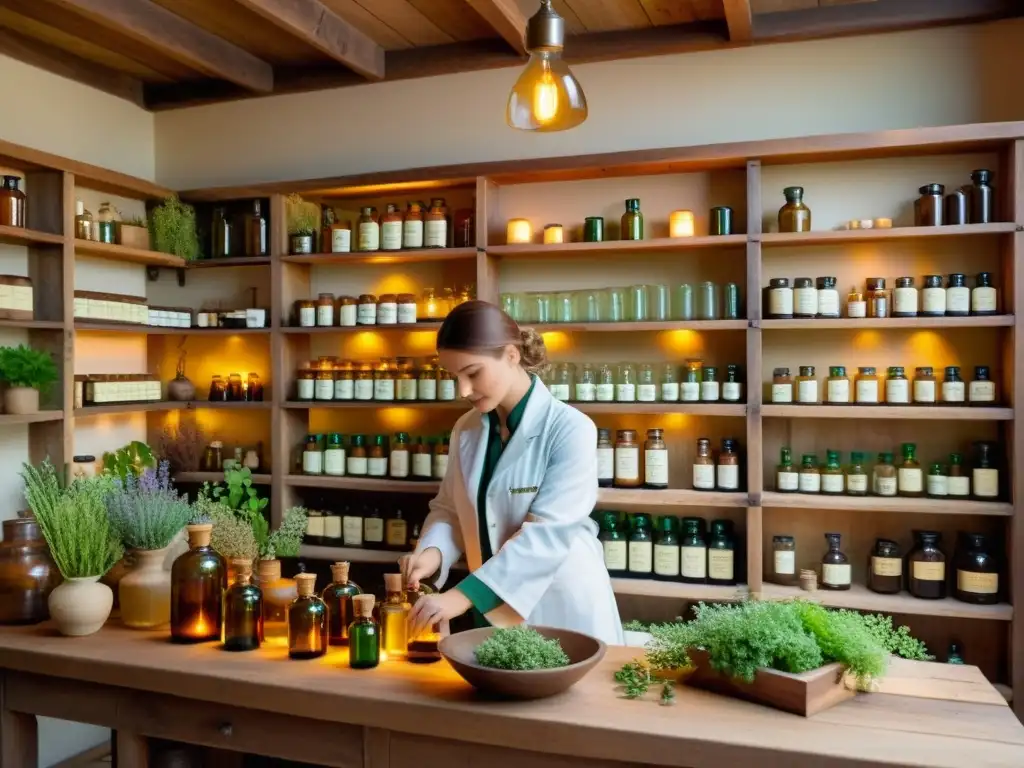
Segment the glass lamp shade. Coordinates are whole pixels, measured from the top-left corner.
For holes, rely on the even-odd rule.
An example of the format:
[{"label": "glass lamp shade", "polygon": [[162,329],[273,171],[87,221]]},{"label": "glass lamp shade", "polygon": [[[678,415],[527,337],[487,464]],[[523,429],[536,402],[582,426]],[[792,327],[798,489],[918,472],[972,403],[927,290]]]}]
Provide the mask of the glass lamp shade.
[{"label": "glass lamp shade", "polygon": [[570,129],[582,123],[588,115],[586,97],[579,83],[557,51],[533,51],[526,67],[514,85],[508,100],[506,119],[509,126],[521,130],[551,132]]}]

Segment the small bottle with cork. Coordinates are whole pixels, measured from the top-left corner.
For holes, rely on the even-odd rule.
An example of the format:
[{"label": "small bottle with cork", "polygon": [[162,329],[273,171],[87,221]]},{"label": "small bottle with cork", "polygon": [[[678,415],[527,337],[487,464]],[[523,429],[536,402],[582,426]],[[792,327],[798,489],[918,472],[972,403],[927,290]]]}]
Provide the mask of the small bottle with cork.
[{"label": "small bottle with cork", "polygon": [[353,669],[366,669],[378,667],[380,656],[380,629],[373,617],[373,610],[376,598],[370,594],[361,594],[353,597],[353,603],[355,618],[348,630],[350,651],[349,656],[349,666]]},{"label": "small bottle with cork", "polygon": [[307,660],[322,656],[326,653],[329,641],[328,631],[327,608],[323,600],[315,594],[315,574],[307,573],[300,573],[295,576],[298,596],[289,607],[287,623],[288,645],[288,654],[290,659]]},{"label": "small bottle with cork", "polygon": [[342,561],[331,565],[332,583],[324,588],[321,598],[327,607],[329,645],[334,646],[347,646],[349,642],[349,628],[354,616],[354,606],[353,599],[362,592],[359,586],[349,580],[350,563]]}]

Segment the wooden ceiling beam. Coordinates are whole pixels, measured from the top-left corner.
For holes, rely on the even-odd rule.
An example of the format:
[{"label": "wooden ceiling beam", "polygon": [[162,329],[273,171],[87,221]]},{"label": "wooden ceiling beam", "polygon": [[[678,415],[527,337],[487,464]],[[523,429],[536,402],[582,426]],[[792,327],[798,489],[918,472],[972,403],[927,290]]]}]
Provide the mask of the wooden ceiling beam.
[{"label": "wooden ceiling beam", "polygon": [[179,16],[147,0],[50,0],[53,4],[158,50],[168,56],[212,77],[223,79],[257,92],[270,92],[273,88],[273,69],[269,64]]},{"label": "wooden ceiling beam", "polygon": [[283,30],[298,38],[368,79],[381,80],[385,75],[385,56],[384,49],[363,32],[337,15],[318,0],[234,0],[241,5],[253,11]]},{"label": "wooden ceiling beam", "polygon": [[750,0],[723,0],[724,13],[729,33],[730,40],[736,43],[751,43],[753,38],[753,17]]},{"label": "wooden ceiling beam", "polygon": [[519,55],[524,56],[528,53],[525,46],[525,35],[528,18],[520,9],[515,0],[467,0],[467,2]]}]

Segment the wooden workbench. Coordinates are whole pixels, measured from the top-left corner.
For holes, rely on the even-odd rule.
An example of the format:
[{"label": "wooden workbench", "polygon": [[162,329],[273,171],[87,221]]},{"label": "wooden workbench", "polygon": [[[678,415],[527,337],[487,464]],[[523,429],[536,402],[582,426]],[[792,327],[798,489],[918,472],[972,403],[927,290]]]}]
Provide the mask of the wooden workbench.
[{"label": "wooden workbench", "polygon": [[681,686],[674,706],[617,698],[611,672],[636,655],[635,649],[612,647],[603,663],[566,694],[546,700],[522,703],[487,701],[478,696],[445,664],[385,663],[373,671],[349,671],[344,651],[313,661],[289,661],[283,647],[238,654],[220,651],[216,645],[175,646],[161,633],[138,632],[111,626],[87,638],[63,638],[46,625],[26,628],[0,628],[0,768],[35,768],[35,714],[106,726],[117,730],[120,768],[146,766],[145,738],[153,737],[346,768],[452,768],[471,765],[504,768],[526,764],[533,768],[618,768],[647,765],[716,768],[732,764],[760,768],[914,766],[933,768],[1019,768],[1024,765],[1024,728],[976,668],[895,660],[879,694],[861,695],[810,720]]}]

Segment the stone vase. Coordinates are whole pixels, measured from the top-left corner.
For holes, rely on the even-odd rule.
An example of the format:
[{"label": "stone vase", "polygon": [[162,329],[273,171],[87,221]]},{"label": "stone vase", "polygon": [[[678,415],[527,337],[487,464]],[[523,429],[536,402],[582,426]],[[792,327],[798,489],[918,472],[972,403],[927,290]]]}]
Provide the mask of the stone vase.
[{"label": "stone vase", "polygon": [[59,632],[66,636],[86,636],[99,631],[109,617],[113,606],[113,592],[109,587],[99,581],[100,575],[89,577],[71,578],[64,581],[51,592],[48,601],[50,614]]},{"label": "stone vase", "polygon": [[4,392],[3,400],[5,413],[15,415],[30,415],[39,412],[39,391],[30,387],[8,387]]}]

